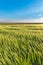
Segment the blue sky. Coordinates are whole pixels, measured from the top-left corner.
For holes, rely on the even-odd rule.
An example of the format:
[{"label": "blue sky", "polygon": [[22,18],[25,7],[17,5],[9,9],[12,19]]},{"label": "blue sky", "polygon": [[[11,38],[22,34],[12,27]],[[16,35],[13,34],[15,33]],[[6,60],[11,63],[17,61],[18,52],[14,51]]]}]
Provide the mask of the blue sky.
[{"label": "blue sky", "polygon": [[42,17],[43,19],[43,0],[0,0],[0,19],[6,19],[4,18],[13,19],[32,19],[41,18]]}]

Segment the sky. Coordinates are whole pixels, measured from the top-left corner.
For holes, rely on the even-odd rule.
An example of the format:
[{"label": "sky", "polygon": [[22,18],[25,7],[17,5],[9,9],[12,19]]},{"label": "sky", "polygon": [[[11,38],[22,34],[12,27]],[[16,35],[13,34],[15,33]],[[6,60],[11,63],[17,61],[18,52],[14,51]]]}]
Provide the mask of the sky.
[{"label": "sky", "polygon": [[36,21],[40,21],[38,20],[43,21],[43,0],[0,0],[0,21],[7,20],[7,21],[11,20],[9,21],[13,20],[13,21],[17,20],[21,21],[19,20],[26,21],[24,20],[30,21],[34,21],[32,20]]}]

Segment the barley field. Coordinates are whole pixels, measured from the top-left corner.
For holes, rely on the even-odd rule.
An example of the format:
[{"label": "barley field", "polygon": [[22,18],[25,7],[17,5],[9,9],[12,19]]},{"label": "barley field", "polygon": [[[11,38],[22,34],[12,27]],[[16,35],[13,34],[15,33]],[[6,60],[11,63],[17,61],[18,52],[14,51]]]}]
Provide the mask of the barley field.
[{"label": "barley field", "polygon": [[0,24],[0,65],[43,65],[43,24]]}]

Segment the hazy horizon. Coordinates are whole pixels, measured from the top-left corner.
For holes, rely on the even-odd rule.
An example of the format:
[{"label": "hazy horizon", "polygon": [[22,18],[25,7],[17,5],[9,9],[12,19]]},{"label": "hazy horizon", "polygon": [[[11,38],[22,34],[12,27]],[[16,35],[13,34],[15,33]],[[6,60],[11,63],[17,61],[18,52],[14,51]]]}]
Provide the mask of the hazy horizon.
[{"label": "hazy horizon", "polygon": [[0,23],[43,23],[43,18],[38,18],[40,19],[16,19],[18,20],[14,19],[0,19]]}]

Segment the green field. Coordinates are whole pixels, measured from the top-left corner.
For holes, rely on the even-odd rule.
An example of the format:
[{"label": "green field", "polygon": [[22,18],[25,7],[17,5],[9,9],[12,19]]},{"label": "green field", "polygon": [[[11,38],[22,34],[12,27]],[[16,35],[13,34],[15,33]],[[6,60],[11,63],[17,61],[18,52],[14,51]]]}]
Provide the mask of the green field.
[{"label": "green field", "polygon": [[0,65],[43,65],[43,24],[6,24],[8,25],[4,24],[0,24]]}]

